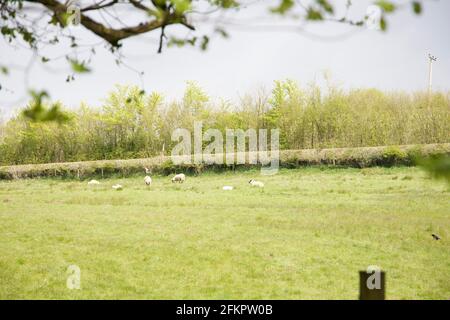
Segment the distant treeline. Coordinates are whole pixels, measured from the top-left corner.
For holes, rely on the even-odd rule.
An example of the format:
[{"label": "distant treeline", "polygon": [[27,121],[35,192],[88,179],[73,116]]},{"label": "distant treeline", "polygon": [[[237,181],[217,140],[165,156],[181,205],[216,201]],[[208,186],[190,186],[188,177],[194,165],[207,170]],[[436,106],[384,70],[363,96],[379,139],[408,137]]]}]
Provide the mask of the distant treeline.
[{"label": "distant treeline", "polygon": [[188,83],[183,98],[179,101],[166,101],[160,93],[147,94],[136,87],[119,86],[111,93],[100,109],[81,105],[78,109],[69,111],[70,121],[60,124],[53,122],[32,122],[19,115],[0,125],[0,165],[95,160],[144,158],[163,154],[168,155],[177,141],[171,141],[171,134],[175,128],[193,129],[194,121],[203,121],[203,131],[213,127],[224,132],[226,128],[241,129],[280,128],[280,145],[282,149],[331,148],[440,143],[450,142],[450,94],[437,92],[429,96],[425,93],[384,92],[374,89],[361,89],[345,91],[334,87],[322,89],[316,86],[300,87],[294,81],[276,81],[271,93],[245,96],[236,104],[225,101],[213,101],[196,83]]}]

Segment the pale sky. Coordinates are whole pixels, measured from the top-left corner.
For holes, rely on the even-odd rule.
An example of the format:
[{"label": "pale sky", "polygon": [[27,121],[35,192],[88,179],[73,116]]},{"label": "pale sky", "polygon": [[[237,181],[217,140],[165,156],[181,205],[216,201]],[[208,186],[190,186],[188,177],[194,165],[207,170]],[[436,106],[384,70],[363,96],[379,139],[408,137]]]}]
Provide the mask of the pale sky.
[{"label": "pale sky", "polygon": [[[181,97],[187,80],[195,80],[211,97],[220,97],[233,100],[247,93],[253,93],[261,87],[271,88],[273,81],[288,78],[296,80],[303,86],[313,81],[320,82],[325,70],[332,75],[333,80],[346,88],[373,87],[388,90],[403,90],[410,91],[426,89],[428,78],[428,52],[438,57],[433,70],[433,89],[446,91],[450,90],[450,1],[425,1],[422,15],[416,17],[409,7],[389,17],[389,31],[385,33],[365,28],[353,28],[330,22],[306,25],[308,33],[300,33],[284,26],[294,26],[293,21],[262,19],[268,4],[254,4],[236,14],[229,13],[228,17],[236,22],[226,26],[231,37],[227,39],[217,37],[211,40],[208,51],[189,48],[165,48],[162,54],[156,54],[158,32],[124,41],[123,53],[128,64],[133,68],[145,72],[142,77],[125,67],[118,67],[110,53],[100,46],[92,64],[93,72],[86,75],[78,75],[75,81],[66,84],[65,80],[70,71],[67,61],[60,59],[49,63],[46,70],[37,62],[28,73],[28,84],[30,88],[48,90],[53,100],[60,100],[69,107],[76,107],[83,101],[93,106],[100,106],[103,100],[116,84],[142,84],[147,92],[158,91],[170,99]],[[25,95],[24,72],[16,68],[28,64],[30,52],[22,48],[12,48],[0,40],[0,63],[11,67],[11,74],[6,78],[0,78],[0,82],[4,89],[0,91],[0,117],[7,117],[26,102],[16,102]],[[363,16],[372,1],[355,1],[351,16]],[[67,47],[59,46],[46,51],[45,55],[52,59],[67,52]],[[98,38],[86,31],[75,29],[76,33],[89,43],[99,42]],[[207,23],[199,27],[200,31],[210,28]],[[276,28],[263,28],[270,24],[276,24]],[[185,34],[184,28],[178,34]]]}]

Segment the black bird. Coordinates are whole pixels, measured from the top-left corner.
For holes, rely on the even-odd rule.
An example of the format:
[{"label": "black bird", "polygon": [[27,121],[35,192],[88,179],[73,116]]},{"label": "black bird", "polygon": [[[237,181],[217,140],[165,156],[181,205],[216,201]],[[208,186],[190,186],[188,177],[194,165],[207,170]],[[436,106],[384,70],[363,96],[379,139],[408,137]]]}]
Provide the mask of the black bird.
[{"label": "black bird", "polygon": [[432,234],[433,239],[438,240],[442,239],[436,234]]}]

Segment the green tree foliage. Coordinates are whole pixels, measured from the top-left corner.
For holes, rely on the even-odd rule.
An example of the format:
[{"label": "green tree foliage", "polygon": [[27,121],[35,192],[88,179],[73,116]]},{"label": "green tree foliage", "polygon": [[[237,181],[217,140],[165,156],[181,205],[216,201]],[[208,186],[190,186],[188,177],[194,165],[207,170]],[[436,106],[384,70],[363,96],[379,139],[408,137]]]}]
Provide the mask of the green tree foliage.
[{"label": "green tree foliage", "polygon": [[450,122],[450,94],[434,93],[430,100],[426,93],[383,92],[375,89],[361,89],[345,91],[332,86],[322,89],[314,85],[302,87],[292,80],[275,82],[272,92],[245,96],[237,103],[212,100],[195,82],[189,82],[184,95],[180,101],[168,101],[160,94],[155,92],[148,94],[136,87],[118,86],[108,96],[102,107],[96,108],[83,105],[72,111],[65,110],[71,119],[65,122],[37,122],[28,118],[22,113],[0,125],[0,164],[37,163],[146,157],[169,153],[175,143],[170,140],[173,129],[182,128],[193,130],[193,121],[203,121],[203,129],[216,128],[225,133],[225,129],[280,128],[280,143],[282,149],[296,149],[442,143],[449,142]]}]

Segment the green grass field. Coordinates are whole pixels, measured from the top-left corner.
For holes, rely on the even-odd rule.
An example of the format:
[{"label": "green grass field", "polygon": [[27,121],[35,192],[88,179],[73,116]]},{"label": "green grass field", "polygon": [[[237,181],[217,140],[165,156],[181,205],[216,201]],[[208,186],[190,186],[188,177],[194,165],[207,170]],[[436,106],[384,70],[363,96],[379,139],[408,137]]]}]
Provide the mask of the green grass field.
[{"label": "green grass field", "polygon": [[[99,187],[87,187],[87,181],[40,179],[0,181],[0,299],[55,299],[106,298],[172,299],[358,299],[358,270],[364,270],[370,265],[378,265],[387,272],[387,299],[450,299],[450,222],[449,189],[445,182],[430,180],[419,168],[325,169],[316,168],[285,170],[274,176],[260,176],[258,171],[219,174],[207,173],[197,177],[188,177],[185,184],[175,185],[170,182],[170,177],[156,176],[150,189],[145,186],[142,177],[102,180]],[[66,286],[68,265],[77,265],[81,270],[81,290],[69,290]],[[265,182],[264,190],[250,188],[247,182],[251,177]],[[124,184],[124,191],[115,191],[110,187],[115,183]],[[234,191],[222,191],[224,185],[235,185]],[[431,233],[438,233],[443,240],[433,241]]]}]

